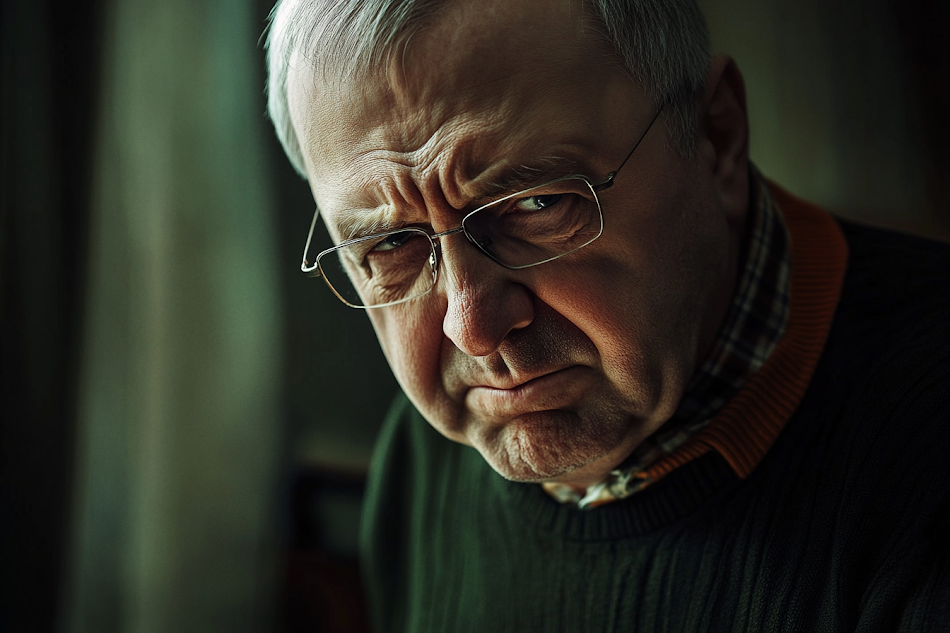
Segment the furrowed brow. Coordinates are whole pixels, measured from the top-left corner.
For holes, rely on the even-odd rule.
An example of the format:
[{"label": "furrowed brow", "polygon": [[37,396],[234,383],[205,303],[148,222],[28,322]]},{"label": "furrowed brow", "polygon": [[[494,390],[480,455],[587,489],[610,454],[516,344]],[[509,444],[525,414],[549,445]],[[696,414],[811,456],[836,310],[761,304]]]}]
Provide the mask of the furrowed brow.
[{"label": "furrowed brow", "polygon": [[[506,167],[498,176],[483,183],[478,192],[478,196],[473,202],[486,201],[524,190],[567,175],[583,173],[585,164],[576,157],[566,156],[548,156],[528,163]],[[398,219],[396,210],[390,206],[374,209],[349,209],[333,214],[337,219],[337,231],[343,241],[364,237],[398,229],[408,223]]]},{"label": "furrowed brow", "polygon": [[479,194],[479,200],[494,198],[521,191],[567,175],[582,173],[583,168],[581,162],[575,158],[564,156],[543,157],[531,163],[512,166],[505,169],[501,175],[487,182],[484,191]]},{"label": "furrowed brow", "polygon": [[360,209],[344,211],[339,214],[340,219],[337,225],[337,229],[343,241],[364,237],[385,232],[400,226],[392,209],[382,210],[376,209],[370,210]]}]

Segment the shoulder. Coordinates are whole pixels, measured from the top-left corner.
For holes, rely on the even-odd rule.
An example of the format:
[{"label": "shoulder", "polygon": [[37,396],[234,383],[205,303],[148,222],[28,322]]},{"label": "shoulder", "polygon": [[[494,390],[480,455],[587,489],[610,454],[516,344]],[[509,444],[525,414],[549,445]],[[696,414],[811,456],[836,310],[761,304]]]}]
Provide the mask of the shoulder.
[{"label": "shoulder", "polygon": [[406,395],[400,392],[395,399],[378,436],[370,466],[364,505],[364,525],[372,525],[378,521],[389,522],[395,517],[411,520],[424,516],[432,517],[442,511],[453,495],[452,489],[462,481],[482,480],[492,471],[474,449],[449,440],[436,431],[416,409]]},{"label": "shoulder", "polygon": [[413,488],[424,484],[438,468],[434,462],[449,459],[453,444],[437,433],[425,420],[412,404],[406,395],[400,390],[387,414],[376,442],[370,468],[369,494],[376,497],[383,496],[391,498],[404,493],[407,487]]},{"label": "shoulder", "polygon": [[919,367],[932,366],[935,370],[950,363],[950,244],[838,220],[849,247],[847,270],[828,346],[844,344],[879,360],[889,359],[890,365],[896,369],[895,363],[906,363]]},{"label": "shoulder", "polygon": [[[944,600],[948,589],[946,532],[950,515],[950,347],[950,244],[837,220],[848,245],[847,267],[840,298],[822,354],[803,399],[777,442],[761,478],[782,493],[776,497],[795,508],[787,514],[809,513],[809,530],[828,529],[828,544],[847,558],[839,573],[869,621],[890,621],[904,609],[912,622],[934,620],[928,606],[936,599]],[[817,548],[822,539],[812,535]],[[917,603],[906,602],[912,593]]]},{"label": "shoulder", "polygon": [[840,300],[820,362],[800,411],[831,425],[818,431],[835,444],[838,454],[851,462],[853,472],[877,473],[871,478],[888,476],[893,484],[939,497],[945,493],[932,487],[937,484],[950,487],[950,397],[950,244],[838,220],[849,246],[848,265]]},{"label": "shoulder", "polygon": [[[947,471],[950,461],[944,457],[950,450],[950,244],[867,226],[835,218],[847,247],[844,276],[839,297],[817,366],[791,427],[798,428],[809,442],[816,441],[815,433],[833,443],[838,451],[867,460],[884,460],[878,467],[887,467],[897,460],[926,463],[930,472]],[[807,241],[813,232],[804,229],[793,238]],[[813,267],[806,272],[810,276],[822,276],[823,270]]]},{"label": "shoulder", "polygon": [[445,451],[435,450],[439,440],[449,444],[429,426],[401,391],[393,403],[378,436],[370,468],[362,511],[360,541],[363,582],[374,620],[374,630],[402,630],[406,625],[410,569],[414,567],[421,545],[419,538],[437,529],[438,523],[431,515],[432,487],[438,486],[441,477],[434,462],[446,458],[452,447],[446,446]]},{"label": "shoulder", "polygon": [[[950,244],[898,232],[871,227],[838,218],[839,225],[847,241],[849,249],[848,266],[841,306],[848,308],[853,302],[866,307],[872,315],[881,313],[884,308],[903,314],[915,315],[918,320],[934,317],[946,324],[950,302]],[[878,302],[880,306],[872,310],[868,302]]]}]

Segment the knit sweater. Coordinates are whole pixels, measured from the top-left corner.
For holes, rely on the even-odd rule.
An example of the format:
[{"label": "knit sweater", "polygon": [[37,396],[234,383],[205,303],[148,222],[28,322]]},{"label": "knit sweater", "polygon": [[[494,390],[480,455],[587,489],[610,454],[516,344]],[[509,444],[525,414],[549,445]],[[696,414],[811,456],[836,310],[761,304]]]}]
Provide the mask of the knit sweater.
[{"label": "knit sweater", "polygon": [[789,329],[770,359],[704,432],[658,467],[656,483],[632,497],[585,512],[557,504],[536,485],[510,482],[498,476],[475,450],[444,439],[401,397],[385,423],[373,462],[363,521],[364,576],[377,631],[489,632],[726,631],[950,631],[950,246],[831,219],[779,190],[777,197],[792,238],[792,298]]}]

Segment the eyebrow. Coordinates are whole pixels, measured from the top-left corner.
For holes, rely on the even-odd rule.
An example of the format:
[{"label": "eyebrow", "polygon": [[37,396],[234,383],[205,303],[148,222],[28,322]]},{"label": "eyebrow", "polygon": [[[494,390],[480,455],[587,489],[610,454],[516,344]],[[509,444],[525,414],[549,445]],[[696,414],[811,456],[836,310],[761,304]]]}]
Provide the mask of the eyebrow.
[{"label": "eyebrow", "polygon": [[484,200],[518,192],[557,178],[574,174],[582,173],[584,169],[581,161],[574,157],[566,156],[550,156],[537,159],[532,164],[523,164],[506,167],[500,176],[485,183],[476,200]]},{"label": "eyebrow", "polygon": [[[504,168],[500,175],[481,184],[478,193],[471,202],[476,204],[519,192],[561,177],[584,172],[584,166],[580,159],[566,155],[553,155],[536,159],[531,163],[512,165]],[[342,241],[347,241],[399,229],[408,222],[397,220],[397,211],[390,207],[370,209],[345,209],[334,215],[343,218],[337,225]]]},{"label": "eyebrow", "polygon": [[343,219],[336,225],[343,241],[369,236],[397,228],[402,224],[395,220],[395,212],[391,209],[382,210],[378,209],[348,209],[339,214]]}]

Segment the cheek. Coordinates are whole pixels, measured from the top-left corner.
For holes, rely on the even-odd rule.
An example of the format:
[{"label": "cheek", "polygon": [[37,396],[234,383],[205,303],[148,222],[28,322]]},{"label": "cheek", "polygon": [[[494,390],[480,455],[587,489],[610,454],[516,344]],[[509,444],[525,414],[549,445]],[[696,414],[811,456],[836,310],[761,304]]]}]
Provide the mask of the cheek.
[{"label": "cheek", "polygon": [[618,217],[596,246],[578,259],[577,265],[563,271],[558,297],[547,300],[585,332],[597,348],[604,374],[627,400],[650,409],[661,408],[664,412],[678,402],[699,360],[704,329],[713,296],[725,271],[726,228],[713,209],[704,207],[695,200],[670,200],[663,206],[628,211],[628,215]]},{"label": "cheek", "polygon": [[560,277],[560,295],[554,307],[577,326],[595,346],[603,374],[629,406],[651,408],[658,400],[663,381],[661,367],[668,351],[660,344],[663,311],[651,289],[654,281],[622,258],[601,256],[587,259],[583,268],[578,267]]},{"label": "cheek", "polygon": [[443,313],[435,306],[423,299],[423,303],[391,307],[369,312],[370,319],[388,362],[400,386],[416,407],[429,420],[438,419],[435,415],[447,406],[447,397],[442,383],[441,368],[442,325]]}]

